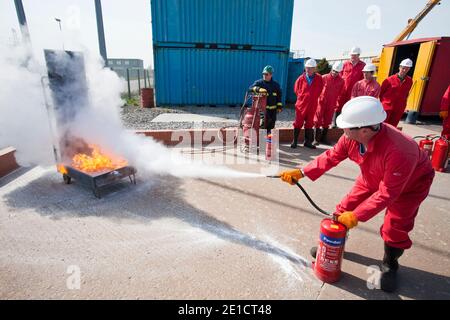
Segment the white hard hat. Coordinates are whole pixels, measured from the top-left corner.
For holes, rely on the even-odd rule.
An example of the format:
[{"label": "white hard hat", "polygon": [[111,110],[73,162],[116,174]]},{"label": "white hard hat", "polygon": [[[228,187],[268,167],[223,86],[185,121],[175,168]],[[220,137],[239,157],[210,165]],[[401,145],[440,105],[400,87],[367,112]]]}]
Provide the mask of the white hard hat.
[{"label": "white hard hat", "polygon": [[376,67],[375,65],[371,63],[367,63],[364,67],[362,71],[365,72],[374,72],[376,71]]},{"label": "white hard hat", "polygon": [[350,51],[350,53],[351,55],[355,54],[359,54],[357,55],[361,54],[361,49],[358,47],[352,47]]},{"label": "white hard hat", "polygon": [[317,64],[315,60],[313,59],[308,59],[305,64],[305,67],[317,67]]},{"label": "white hard hat", "polygon": [[342,62],[338,62],[338,61],[334,63],[332,67],[332,71],[333,70],[337,72],[341,72],[343,68],[343,66]]},{"label": "white hard hat", "polygon": [[407,58],[407,59],[402,60],[400,64],[400,66],[408,67],[412,67],[413,65],[413,61],[411,59]]},{"label": "white hard hat", "polygon": [[355,128],[374,125],[381,123],[386,119],[387,115],[380,101],[376,98],[369,96],[361,96],[354,98],[345,103],[342,109],[342,113],[336,118],[336,123],[339,128]]}]

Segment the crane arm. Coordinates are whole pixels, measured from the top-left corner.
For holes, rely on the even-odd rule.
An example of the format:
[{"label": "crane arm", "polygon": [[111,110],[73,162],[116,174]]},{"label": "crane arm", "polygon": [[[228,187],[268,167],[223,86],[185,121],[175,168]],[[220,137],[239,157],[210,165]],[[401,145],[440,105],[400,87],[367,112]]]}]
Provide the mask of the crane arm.
[{"label": "crane arm", "polygon": [[393,42],[396,42],[401,41],[407,37],[408,35],[412,33],[419,23],[434,7],[440,3],[440,0],[430,0],[426,5],[424,9],[423,9],[417,14],[415,18],[409,20],[407,25],[406,28],[401,31],[394,40]]}]

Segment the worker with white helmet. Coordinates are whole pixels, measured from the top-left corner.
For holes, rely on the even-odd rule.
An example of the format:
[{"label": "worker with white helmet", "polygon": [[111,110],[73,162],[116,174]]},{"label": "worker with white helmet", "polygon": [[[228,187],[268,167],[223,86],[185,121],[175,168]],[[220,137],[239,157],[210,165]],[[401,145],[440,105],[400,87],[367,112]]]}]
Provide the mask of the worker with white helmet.
[{"label": "worker with white helmet", "polygon": [[353,47],[350,51],[350,59],[344,63],[343,68],[341,75],[345,82],[344,87],[341,94],[338,99],[338,106],[335,114],[333,120],[333,127],[337,126],[336,125],[335,121],[341,110],[343,106],[351,97],[352,88],[356,82],[363,79],[363,75],[362,71],[366,63],[360,60],[361,49],[358,47]]},{"label": "worker with white helmet", "polygon": [[340,222],[349,229],[357,226],[358,222],[365,222],[385,209],[384,223],[380,229],[380,234],[384,242],[384,254],[381,271],[381,289],[390,292],[395,290],[396,284],[396,273],[399,266],[398,259],[404,251],[412,246],[412,242],[408,235],[413,228],[415,219],[420,205],[427,196],[434,177],[434,172],[427,154],[423,151],[413,139],[390,125],[382,122],[386,119],[386,114],[379,100],[373,97],[361,96],[348,101],[344,106],[341,114],[337,119],[338,126],[344,130],[344,134],[333,148],[326,151],[303,168],[286,171],[280,174],[282,180],[291,184],[305,176],[314,181],[344,160],[348,158],[359,165],[361,172],[351,190],[337,206],[335,214]]},{"label": "worker with white helmet", "polygon": [[323,83],[323,88],[318,100],[318,106],[314,117],[315,135],[315,140],[314,145],[319,145],[320,143],[329,144],[327,137],[328,130],[331,123],[333,114],[337,106],[337,100],[344,86],[344,81],[339,74],[342,70],[343,66],[342,62],[335,62],[330,72],[322,77]]},{"label": "worker with white helmet", "polygon": [[380,94],[380,99],[387,114],[387,118],[385,122],[390,124],[396,127],[398,124],[405,110],[409,93],[412,86],[412,78],[407,75],[410,70],[413,66],[413,61],[410,59],[405,59],[400,63],[399,72],[385,79],[381,85]]},{"label": "worker with white helmet", "polygon": [[378,99],[380,91],[380,86],[375,79],[374,74],[376,70],[375,65],[371,63],[367,63],[364,67],[362,71],[363,73],[364,79],[356,82],[352,89],[351,98],[354,98],[360,96],[372,96]]},{"label": "worker with white helmet", "polygon": [[295,119],[293,124],[294,130],[294,134],[293,141],[290,148],[296,148],[300,131],[304,125],[305,131],[305,137],[304,146],[313,149],[317,148],[313,145],[314,136],[314,132],[313,128],[314,124],[314,118],[317,107],[318,99],[323,87],[323,83],[321,75],[316,72],[317,62],[313,59],[308,59],[305,64],[305,71],[296,81],[294,87],[294,91],[297,97],[295,108]]}]

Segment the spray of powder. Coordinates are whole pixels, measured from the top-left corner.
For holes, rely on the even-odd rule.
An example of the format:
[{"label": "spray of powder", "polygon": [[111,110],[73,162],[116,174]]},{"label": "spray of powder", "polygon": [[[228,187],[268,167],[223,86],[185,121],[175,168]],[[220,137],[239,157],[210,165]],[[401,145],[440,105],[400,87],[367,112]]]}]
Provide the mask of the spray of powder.
[{"label": "spray of powder", "polygon": [[[85,139],[88,143],[97,144],[109,151],[124,157],[142,173],[159,174],[169,174],[181,177],[225,177],[229,178],[246,177],[260,177],[262,175],[235,171],[225,167],[207,165],[201,162],[189,159],[173,149],[169,149],[150,138],[139,136],[124,129],[120,117],[120,106],[122,102],[119,94],[124,91],[125,83],[111,70],[104,68],[100,58],[85,51],[84,56],[88,86],[89,106],[80,106],[80,110],[75,119],[70,125],[70,130],[75,136]],[[17,149],[16,157],[19,163],[25,166],[34,164],[47,165],[54,163],[52,151],[52,137],[46,110],[44,104],[41,77],[46,75],[46,69],[29,58],[29,51],[21,46],[12,48],[1,48],[0,59],[0,68],[5,71],[0,74],[0,80],[4,84],[0,88],[0,147],[11,145]]]}]

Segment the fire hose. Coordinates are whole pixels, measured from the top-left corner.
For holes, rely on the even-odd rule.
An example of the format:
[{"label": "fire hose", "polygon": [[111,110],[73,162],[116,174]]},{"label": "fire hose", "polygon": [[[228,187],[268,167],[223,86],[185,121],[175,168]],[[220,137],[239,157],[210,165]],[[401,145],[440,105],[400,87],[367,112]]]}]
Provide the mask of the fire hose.
[{"label": "fire hose", "polygon": [[[312,199],[307,192],[299,182],[293,179],[293,180],[297,186],[302,192],[307,199],[314,208],[322,214],[327,216],[332,217],[333,221],[337,219],[336,215],[334,215],[320,208]],[[281,176],[279,175],[273,175],[271,176],[267,176],[265,177],[272,178],[281,178]]]}]

